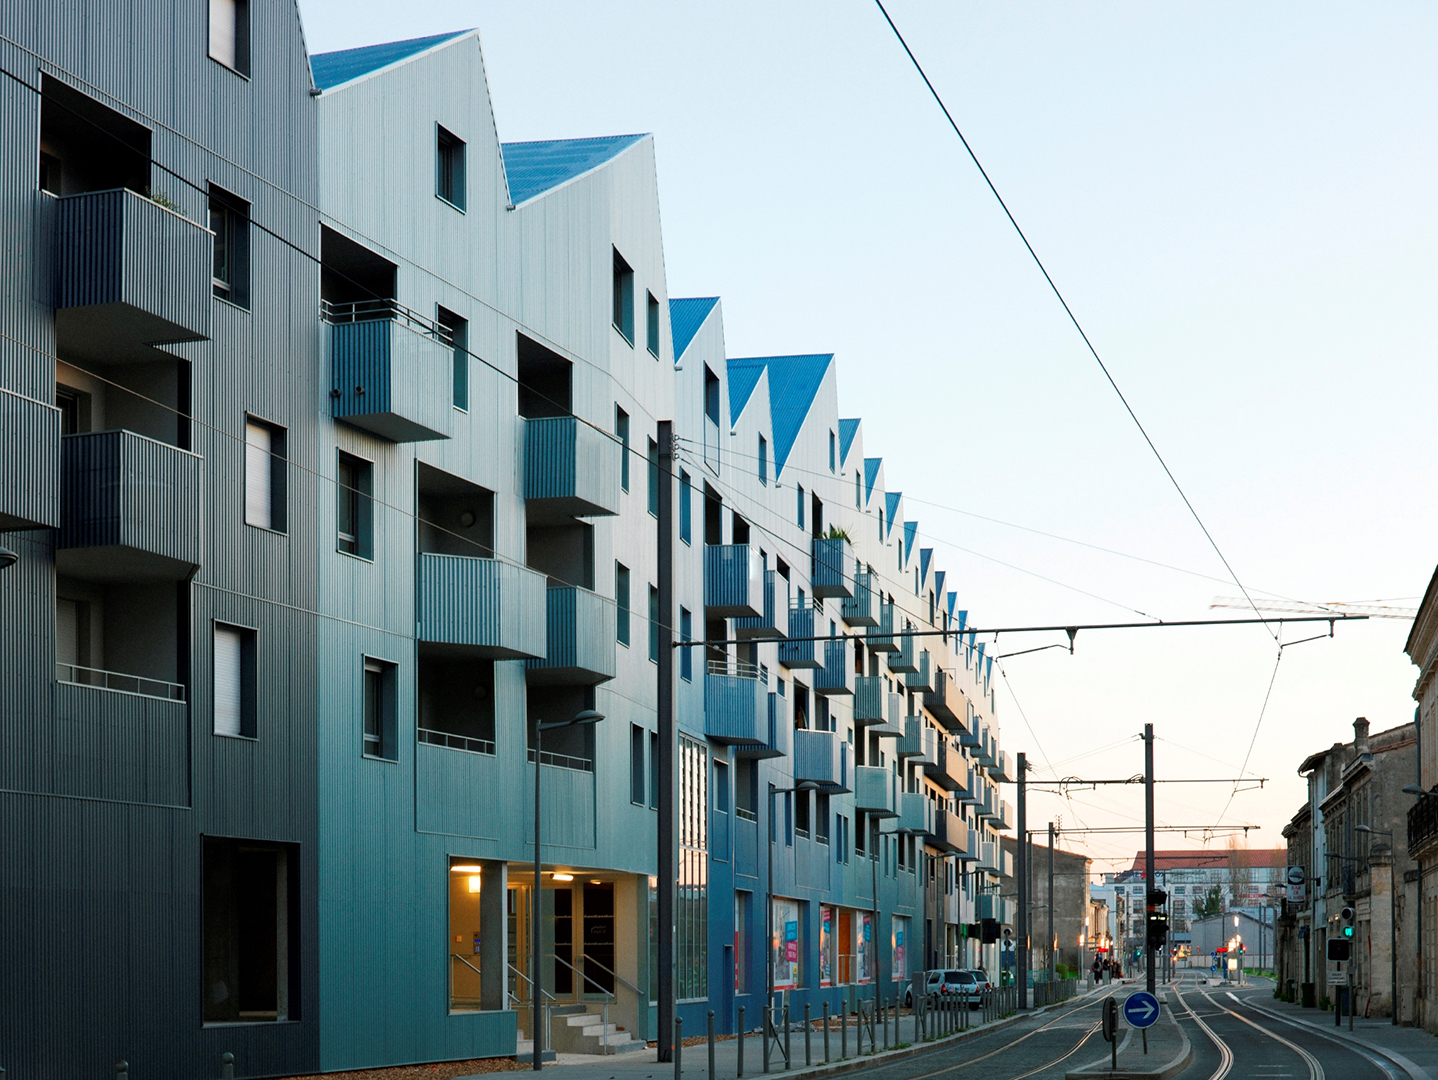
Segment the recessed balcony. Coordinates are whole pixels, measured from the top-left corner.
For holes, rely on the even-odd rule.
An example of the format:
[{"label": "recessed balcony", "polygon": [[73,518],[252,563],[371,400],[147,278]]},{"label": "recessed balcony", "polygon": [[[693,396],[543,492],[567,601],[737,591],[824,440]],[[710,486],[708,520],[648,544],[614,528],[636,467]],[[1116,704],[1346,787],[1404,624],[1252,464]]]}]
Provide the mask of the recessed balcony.
[{"label": "recessed balcony", "polygon": [[822,642],[823,649],[824,663],[816,672],[813,689],[816,695],[829,697],[850,695],[852,691],[849,685],[849,668],[847,644],[842,638]]},{"label": "recessed balcony", "polygon": [[393,442],[416,442],[450,438],[453,411],[453,347],[438,325],[388,299],[342,303],[322,302],[321,316],[326,325],[332,377],[331,404],[333,417]]},{"label": "recessed balcony", "polygon": [[427,553],[418,556],[417,640],[451,647],[468,655],[501,660],[545,657],[547,647],[546,618],[546,575],[494,559]]},{"label": "recessed balcony", "polygon": [[815,669],[824,666],[817,656],[814,630],[815,622],[813,607],[791,608],[788,613],[788,640],[780,642],[778,649],[779,664],[792,669]]},{"label": "recessed balcony", "polygon": [[896,798],[896,777],[889,768],[880,766],[855,766],[854,803],[856,809],[877,817],[892,817],[897,815]]},{"label": "recessed balcony", "polygon": [[211,333],[213,234],[207,229],[133,191],[117,188],[61,197],[56,208],[57,247],[54,304],[57,349],[64,355],[107,364],[155,360],[162,356],[153,346],[208,339]]},{"label": "recessed balcony", "polygon": [[848,773],[848,748],[836,732],[799,729],[793,731],[793,776],[796,783],[812,782],[820,785],[833,794],[849,790]]},{"label": "recessed balcony", "polygon": [[616,626],[614,603],[586,589],[575,587],[555,587],[546,590],[546,652],[543,658],[526,660],[526,680],[531,685],[592,685],[612,679],[616,673]]},{"label": "recessed balcony", "polygon": [[524,495],[531,518],[538,512],[553,518],[610,516],[619,513],[621,458],[624,449],[612,438],[571,415],[548,417],[533,417],[522,420],[524,445]]},{"label": "recessed balcony", "polygon": [[849,568],[854,565],[852,547],[844,536],[812,537],[812,560],[811,587],[813,595],[818,598],[850,597],[854,594],[848,577]]},{"label": "recessed balcony", "polygon": [[0,392],[0,531],[56,527],[60,524],[61,458],[60,411],[49,404],[9,392]]},{"label": "recessed balcony", "polygon": [[756,617],[739,617],[734,620],[734,637],[744,639],[777,639],[785,636],[787,626],[781,624],[776,612],[775,590],[777,573],[771,569],[763,572],[763,601],[762,614]]},{"label": "recessed balcony", "polygon": [[708,662],[705,680],[705,733],[708,738],[720,744],[762,746],[769,740],[768,689],[761,677],[761,669],[754,665],[732,661],[712,659]]},{"label": "recessed balcony", "polygon": [[55,559],[57,573],[71,577],[108,582],[174,581],[188,579],[202,563],[202,457],[126,430],[66,435],[61,441],[61,517]]},{"label": "recessed balcony", "polygon": [[747,544],[718,545],[709,543],[705,548],[704,600],[707,618],[758,618],[764,614],[764,572],[759,550]]}]

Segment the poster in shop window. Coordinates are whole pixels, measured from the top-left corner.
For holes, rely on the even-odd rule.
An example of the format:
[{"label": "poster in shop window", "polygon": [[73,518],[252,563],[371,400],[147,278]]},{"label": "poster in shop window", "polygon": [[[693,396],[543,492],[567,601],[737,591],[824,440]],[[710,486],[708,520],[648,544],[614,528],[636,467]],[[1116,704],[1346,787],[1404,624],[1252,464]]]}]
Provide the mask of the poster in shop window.
[{"label": "poster in shop window", "polygon": [[833,927],[833,909],[828,906],[821,906],[820,964],[820,985],[826,987],[832,985],[833,973],[832,969]]}]

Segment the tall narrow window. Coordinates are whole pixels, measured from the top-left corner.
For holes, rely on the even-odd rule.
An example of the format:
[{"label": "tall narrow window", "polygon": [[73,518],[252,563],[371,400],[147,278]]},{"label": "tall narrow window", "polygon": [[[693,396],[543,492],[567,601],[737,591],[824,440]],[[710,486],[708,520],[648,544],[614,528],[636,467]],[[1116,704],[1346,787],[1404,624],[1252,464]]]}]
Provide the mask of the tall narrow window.
[{"label": "tall narrow window", "polygon": [[680,475],[679,506],[679,528],[681,541],[686,544],[691,544],[691,529],[692,525],[691,512],[691,492],[692,488],[691,479],[687,471],[681,470]]},{"label": "tall narrow window", "polygon": [[363,665],[363,726],[362,747],[364,755],[392,760],[397,757],[395,732],[396,720],[396,668],[392,663],[365,657]]},{"label": "tall narrow window", "polygon": [[650,438],[647,442],[648,486],[648,509],[650,514],[657,517],[659,513],[660,473],[658,443]]},{"label": "tall narrow window", "polygon": [[660,352],[660,306],[659,302],[652,293],[646,293],[647,299],[647,349],[657,360]]},{"label": "tall narrow window", "polygon": [[615,583],[616,599],[616,629],[618,642],[627,647],[630,643],[630,570],[621,564],[616,563]]},{"label": "tall narrow window", "polygon": [[706,418],[716,425],[720,423],[720,405],[721,389],[720,380],[706,364],[705,371],[704,406]]},{"label": "tall narrow window", "polygon": [[436,195],[461,211],[465,209],[466,182],[465,177],[465,143],[442,126],[436,124],[437,138],[436,177]]},{"label": "tall narrow window", "polygon": [[467,411],[469,386],[467,332],[467,320],[440,306],[437,310],[437,322],[442,333],[452,348],[452,404],[454,408]]},{"label": "tall narrow window", "polygon": [[834,431],[830,430],[828,434],[829,466],[831,473],[836,471],[836,439]]},{"label": "tall narrow window", "polygon": [[615,431],[621,445],[621,486],[624,492],[628,492],[630,487],[630,421],[629,414],[624,410],[616,405],[615,418]]},{"label": "tall narrow window", "polygon": [[862,509],[861,486],[861,478],[859,469],[857,467],[854,474],[855,482],[855,507]]},{"label": "tall narrow window", "polygon": [[641,806],[645,805],[647,788],[645,765],[645,751],[646,743],[645,730],[637,725],[631,725],[631,802]]},{"label": "tall narrow window", "polygon": [[659,755],[659,742],[657,733],[650,733],[650,755],[651,767],[649,776],[650,780],[650,808],[658,809],[660,783],[659,770],[657,766]]},{"label": "tall narrow window", "polygon": [[213,634],[213,730],[216,735],[250,738],[257,737],[257,706],[255,631],[251,629],[215,623]]},{"label": "tall narrow window", "polygon": [[633,298],[634,278],[633,270],[615,248],[613,254],[613,325],[632,347],[634,340],[634,302]]},{"label": "tall narrow window", "polygon": [[248,76],[250,71],[249,26],[248,0],[209,0],[209,57],[240,74]]},{"label": "tall narrow window", "polygon": [[286,433],[284,428],[247,418],[246,429],[245,522],[251,525],[279,532],[286,530]]},{"label": "tall narrow window", "polygon": [[249,307],[249,204],[233,195],[211,184],[209,191],[208,214],[210,231],[214,232],[212,281],[214,295],[243,308]]},{"label": "tall narrow window", "polygon": [[649,657],[651,661],[657,663],[660,658],[660,639],[661,615],[658,589],[650,585],[649,592]]},{"label": "tall narrow window", "polygon": [[[685,643],[692,641],[692,616],[690,610],[680,607],[680,641]],[[687,681],[692,681],[692,648],[682,647],[680,651],[680,677]]]},{"label": "tall narrow window", "polygon": [[796,489],[797,493],[797,524],[799,528],[803,528],[805,523],[805,491],[802,485],[797,485]]},{"label": "tall narrow window", "polygon": [[372,463],[339,451],[336,482],[337,502],[337,550],[365,559],[372,559]]},{"label": "tall narrow window", "polygon": [[765,437],[761,435],[758,438],[758,477],[760,482],[767,485],[768,463],[768,445]]}]

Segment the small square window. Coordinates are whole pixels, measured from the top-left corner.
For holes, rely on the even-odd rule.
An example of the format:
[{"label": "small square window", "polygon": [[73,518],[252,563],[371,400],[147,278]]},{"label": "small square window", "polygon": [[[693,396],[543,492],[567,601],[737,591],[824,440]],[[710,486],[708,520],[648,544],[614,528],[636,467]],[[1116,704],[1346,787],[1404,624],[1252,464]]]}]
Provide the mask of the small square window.
[{"label": "small square window", "polygon": [[337,508],[337,551],[371,560],[373,556],[373,513],[372,484],[373,468],[371,463],[339,451],[336,484]]},{"label": "small square window", "polygon": [[247,416],[246,421],[245,517],[246,524],[278,532],[286,532],[286,429]]},{"label": "small square window", "polygon": [[362,749],[365,756],[394,760],[397,756],[395,732],[396,722],[396,666],[391,663],[366,657],[363,664],[363,722]]},{"label": "small square window", "polygon": [[659,302],[652,293],[647,293],[647,349],[657,360],[660,352],[660,306]]},{"label": "small square window", "polygon": [[631,346],[634,344],[634,274],[632,269],[616,248],[613,252],[613,325]]},{"label": "small square window", "polygon": [[465,143],[442,126],[437,125],[436,191],[438,197],[460,210],[465,210]]}]

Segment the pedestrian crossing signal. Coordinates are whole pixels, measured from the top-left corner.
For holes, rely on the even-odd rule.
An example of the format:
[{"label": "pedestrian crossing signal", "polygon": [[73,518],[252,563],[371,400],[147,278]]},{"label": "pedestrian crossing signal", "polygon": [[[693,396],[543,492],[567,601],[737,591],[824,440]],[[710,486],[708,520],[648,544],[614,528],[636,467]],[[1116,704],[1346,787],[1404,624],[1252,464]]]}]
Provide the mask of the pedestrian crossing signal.
[{"label": "pedestrian crossing signal", "polygon": [[1352,938],[1353,936],[1354,929],[1352,925],[1347,925],[1343,927],[1343,934],[1344,938]]}]

